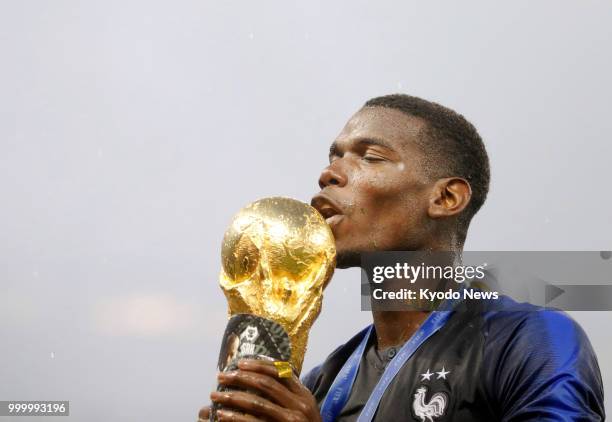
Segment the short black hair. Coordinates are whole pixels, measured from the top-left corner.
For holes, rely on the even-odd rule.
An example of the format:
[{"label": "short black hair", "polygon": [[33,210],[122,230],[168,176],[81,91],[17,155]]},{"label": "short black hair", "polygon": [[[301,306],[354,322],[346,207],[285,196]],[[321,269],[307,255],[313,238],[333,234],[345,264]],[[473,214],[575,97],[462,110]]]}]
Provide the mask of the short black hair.
[{"label": "short black hair", "polygon": [[461,241],[464,241],[470,221],[484,203],[489,189],[490,175],[489,159],[483,142],[475,127],[460,114],[442,105],[409,95],[401,94],[394,94],[372,98],[367,101],[363,107],[384,107],[398,110],[412,116],[422,119],[427,124],[419,135],[419,145],[424,151],[428,158],[426,172],[431,178],[458,177],[466,179],[470,184],[472,191],[472,197],[470,202],[459,218]]}]

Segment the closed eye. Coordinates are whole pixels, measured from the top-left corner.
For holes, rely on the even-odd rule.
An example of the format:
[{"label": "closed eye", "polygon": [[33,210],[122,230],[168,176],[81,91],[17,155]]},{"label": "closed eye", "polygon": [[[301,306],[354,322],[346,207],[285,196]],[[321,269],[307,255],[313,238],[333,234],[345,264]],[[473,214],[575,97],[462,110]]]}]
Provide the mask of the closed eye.
[{"label": "closed eye", "polygon": [[367,162],[379,162],[386,161],[386,159],[380,156],[375,155],[371,154],[367,154],[363,156],[363,160],[364,160]]}]

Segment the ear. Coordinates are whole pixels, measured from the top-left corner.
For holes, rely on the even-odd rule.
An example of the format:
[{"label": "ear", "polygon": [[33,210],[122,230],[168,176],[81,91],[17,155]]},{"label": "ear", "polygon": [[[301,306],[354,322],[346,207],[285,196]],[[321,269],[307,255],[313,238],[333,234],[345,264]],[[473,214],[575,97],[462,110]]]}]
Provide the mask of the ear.
[{"label": "ear", "polygon": [[462,178],[454,177],[440,179],[436,181],[431,191],[428,212],[429,217],[433,219],[444,218],[457,215],[465,209],[469,203],[472,195],[471,187],[468,181]]}]

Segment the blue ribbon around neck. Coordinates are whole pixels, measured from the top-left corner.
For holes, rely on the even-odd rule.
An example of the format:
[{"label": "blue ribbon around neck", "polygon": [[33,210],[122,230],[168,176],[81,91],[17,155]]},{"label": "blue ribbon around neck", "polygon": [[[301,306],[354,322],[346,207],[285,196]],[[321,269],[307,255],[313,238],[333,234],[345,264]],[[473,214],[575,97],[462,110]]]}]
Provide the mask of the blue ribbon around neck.
[{"label": "blue ribbon around neck", "polygon": [[[446,324],[450,316],[453,307],[457,300],[447,300],[440,305],[437,310],[433,311],[414,334],[402,347],[395,357],[391,360],[371,394],[360,415],[357,422],[370,422],[374,416],[382,397],[389,385],[397,374],[418,348],[430,337]],[[345,363],[334,380],[321,406],[321,416],[323,422],[334,422],[347,402],[359,368],[360,363],[373,328],[373,324],[361,331],[362,340]]]}]

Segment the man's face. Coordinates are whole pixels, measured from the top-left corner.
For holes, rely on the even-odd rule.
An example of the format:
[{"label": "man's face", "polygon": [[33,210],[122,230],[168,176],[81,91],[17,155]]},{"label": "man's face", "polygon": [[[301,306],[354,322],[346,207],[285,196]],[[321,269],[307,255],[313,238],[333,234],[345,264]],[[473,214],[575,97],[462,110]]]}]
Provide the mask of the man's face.
[{"label": "man's face", "polygon": [[422,120],[393,109],[378,107],[368,107],[357,112],[348,122],[332,145],[330,152],[330,164],[322,172],[319,180],[320,192],[312,199],[312,205],[322,213],[334,233],[338,255],[338,267],[359,266],[359,253],[366,251],[397,250],[421,250],[427,245],[430,220],[427,216],[430,182],[424,173],[423,154],[414,141],[425,124]]}]

